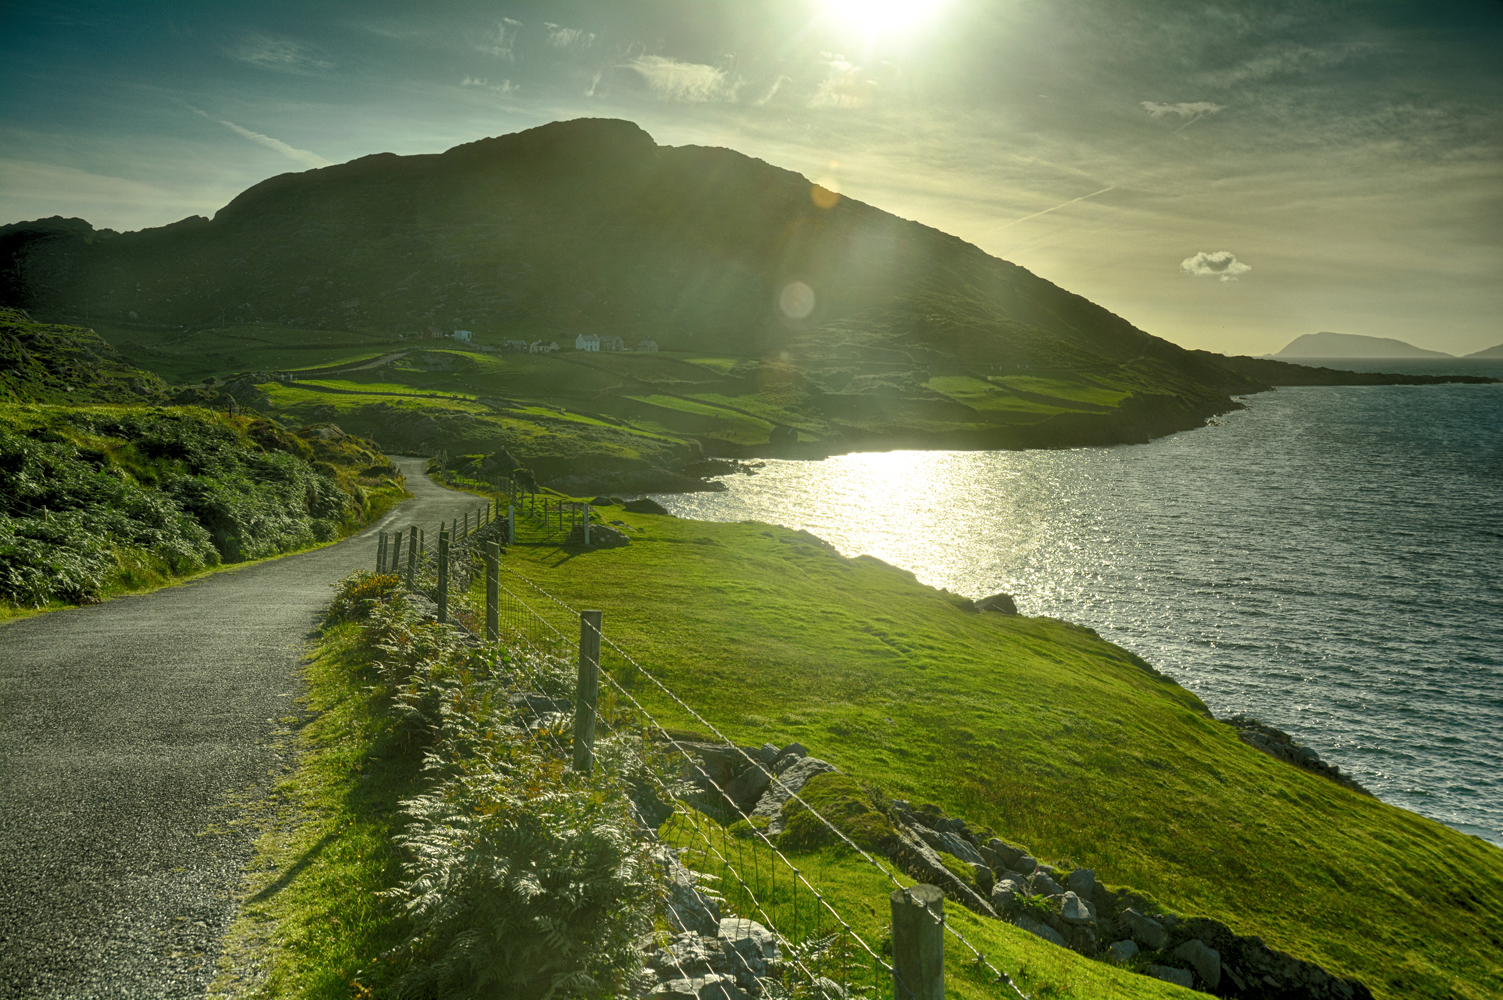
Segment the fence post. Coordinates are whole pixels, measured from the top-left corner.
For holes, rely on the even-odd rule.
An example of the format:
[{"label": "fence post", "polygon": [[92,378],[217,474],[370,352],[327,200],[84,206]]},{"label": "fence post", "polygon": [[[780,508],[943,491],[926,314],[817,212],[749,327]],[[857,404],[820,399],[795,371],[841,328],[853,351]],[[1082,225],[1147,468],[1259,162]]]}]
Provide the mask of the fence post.
[{"label": "fence post", "polygon": [[920,884],[907,889],[896,890],[891,893],[894,1000],[944,1000],[943,949],[943,892],[936,886]]},{"label": "fence post", "polygon": [[599,659],[603,613],[598,610],[580,611],[580,630],[578,680],[573,748],[573,768],[577,773],[590,774],[593,764],[593,746],[598,688]]},{"label": "fence post", "polygon": [[418,557],[422,536],[419,528],[414,525],[409,528],[409,537],[406,586],[410,589],[414,586]]},{"label": "fence post", "polygon": [[583,510],[583,543],[586,548],[590,545],[590,530],[591,508],[587,503]]},{"label": "fence post", "polygon": [[499,593],[499,543],[492,541],[486,543],[485,549],[486,581],[486,605],[485,634],[488,641],[494,642],[499,639],[498,615]]},{"label": "fence post", "polygon": [[401,557],[403,533],[399,530],[393,534],[392,547],[390,566],[391,572],[400,574],[401,570]]},{"label": "fence post", "polygon": [[507,518],[507,545],[515,545],[515,506],[509,504]]},{"label": "fence post", "polygon": [[449,557],[450,536],[447,530],[440,526],[438,542],[437,591],[438,622],[442,624],[448,622]]},{"label": "fence post", "polygon": [[379,532],[376,563],[376,570],[378,575],[383,574],[385,570],[387,541],[387,534],[384,530]]}]

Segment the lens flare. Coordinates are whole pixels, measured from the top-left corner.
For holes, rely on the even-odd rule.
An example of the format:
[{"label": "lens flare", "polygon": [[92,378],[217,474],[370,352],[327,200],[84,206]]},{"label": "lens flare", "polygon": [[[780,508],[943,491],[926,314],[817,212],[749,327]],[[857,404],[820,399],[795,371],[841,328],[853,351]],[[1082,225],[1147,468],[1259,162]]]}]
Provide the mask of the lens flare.
[{"label": "lens flare", "polygon": [[823,7],[829,17],[845,26],[858,30],[871,37],[896,34],[914,28],[931,19],[946,5],[945,0],[824,0]]},{"label": "lens flare", "polygon": [[810,194],[812,202],[821,209],[831,209],[839,202],[841,195],[834,181],[827,179],[822,179],[812,185]]},{"label": "lens flare", "polygon": [[804,319],[812,313],[816,304],[816,296],[814,290],[808,285],[802,282],[795,281],[784,286],[779,295],[778,306],[783,314],[792,319]]}]

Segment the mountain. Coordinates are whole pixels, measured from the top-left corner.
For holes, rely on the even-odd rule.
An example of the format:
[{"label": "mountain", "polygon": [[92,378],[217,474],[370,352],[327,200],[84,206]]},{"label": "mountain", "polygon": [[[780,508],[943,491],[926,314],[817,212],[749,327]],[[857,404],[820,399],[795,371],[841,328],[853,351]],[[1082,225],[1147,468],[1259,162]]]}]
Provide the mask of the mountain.
[{"label": "mountain", "polygon": [[1271,357],[1280,358],[1442,358],[1453,356],[1442,352],[1425,350],[1396,339],[1326,332],[1300,336]]},{"label": "mountain", "polygon": [[1503,343],[1489,348],[1466,355],[1464,357],[1475,358],[1503,358]]}]

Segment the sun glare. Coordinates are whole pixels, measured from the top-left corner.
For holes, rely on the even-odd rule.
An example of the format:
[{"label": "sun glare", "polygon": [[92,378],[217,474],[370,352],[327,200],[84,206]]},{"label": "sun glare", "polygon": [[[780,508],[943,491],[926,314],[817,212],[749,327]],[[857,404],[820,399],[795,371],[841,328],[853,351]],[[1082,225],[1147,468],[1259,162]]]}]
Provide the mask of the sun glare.
[{"label": "sun glare", "polygon": [[847,26],[861,31],[869,36],[892,35],[915,27],[931,19],[944,5],[944,0],[824,0],[824,6],[831,18]]}]

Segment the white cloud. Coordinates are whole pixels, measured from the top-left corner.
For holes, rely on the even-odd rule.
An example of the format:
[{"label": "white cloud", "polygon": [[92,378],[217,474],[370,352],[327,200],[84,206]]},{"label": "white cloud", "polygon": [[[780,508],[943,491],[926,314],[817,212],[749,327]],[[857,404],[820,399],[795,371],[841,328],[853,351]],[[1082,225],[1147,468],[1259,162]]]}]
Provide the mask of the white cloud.
[{"label": "white cloud", "polygon": [[464,87],[481,88],[493,91],[500,94],[508,94],[520,89],[519,85],[508,79],[504,79],[496,84],[491,84],[487,78],[480,78],[467,75],[462,80],[460,85]]},{"label": "white cloud", "polygon": [[1288,76],[1337,66],[1353,58],[1370,54],[1379,50],[1380,46],[1371,42],[1345,42],[1319,48],[1293,43],[1280,45],[1228,69],[1211,73],[1205,77],[1206,81],[1218,86],[1228,87],[1283,76]]},{"label": "white cloud", "polygon": [[1219,112],[1227,107],[1208,102],[1202,102],[1167,104],[1148,101],[1143,101],[1139,104],[1145,109],[1151,118],[1158,119],[1167,114],[1174,114],[1186,119],[1192,120]]},{"label": "white cloud", "polygon": [[865,75],[860,67],[853,64],[838,54],[822,53],[827,61],[828,73],[809,102],[811,107],[828,107],[851,108],[862,106],[870,100],[877,86],[876,82]]},{"label": "white cloud", "polygon": [[640,56],[626,65],[641,75],[655,95],[661,99],[697,103],[720,101],[734,101],[742,83],[738,80],[731,80],[724,70],[709,65],[681,62],[662,56]]},{"label": "white cloud", "polygon": [[508,62],[515,61],[514,49],[522,23],[510,18],[502,18],[497,27],[493,41],[489,44],[480,46],[482,51]]},{"label": "white cloud", "polygon": [[594,34],[578,28],[568,28],[545,22],[544,26],[549,32],[548,44],[556,48],[570,49],[575,48],[582,49],[589,48],[597,38]]},{"label": "white cloud", "polygon": [[205,112],[190,105],[185,105],[193,112],[207,119],[214,121],[247,139],[274,151],[294,161],[311,168],[323,167],[333,165],[331,161],[313,152],[297,148],[277,139],[251,130],[229,121],[214,119]]},{"label": "white cloud", "polygon": [[277,71],[304,74],[331,69],[334,64],[317,56],[308,45],[288,39],[279,39],[260,34],[250,34],[229,54],[237,60],[261,68]]},{"label": "white cloud", "polygon": [[768,92],[753,102],[757,106],[764,106],[773,100],[784,83],[789,83],[793,82],[790,77],[781,74],[774,82]]},{"label": "white cloud", "polygon": [[1229,251],[1222,250],[1213,252],[1199,252],[1181,262],[1181,270],[1195,277],[1217,277],[1224,282],[1237,280],[1237,276],[1252,270],[1251,266],[1237,260],[1234,254]]}]

